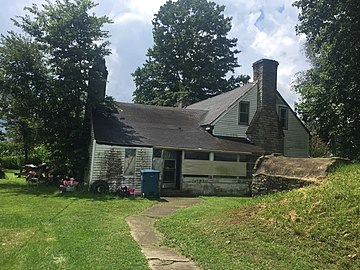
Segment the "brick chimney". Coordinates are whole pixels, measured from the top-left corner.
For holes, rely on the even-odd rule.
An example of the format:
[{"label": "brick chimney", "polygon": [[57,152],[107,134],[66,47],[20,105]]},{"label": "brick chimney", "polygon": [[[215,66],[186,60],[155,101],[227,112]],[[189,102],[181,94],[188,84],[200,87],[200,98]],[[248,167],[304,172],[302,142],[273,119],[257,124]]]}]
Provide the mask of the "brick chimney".
[{"label": "brick chimney", "polygon": [[277,153],[283,153],[284,149],[284,134],[277,115],[276,108],[277,80],[277,72],[278,62],[273,60],[265,59],[261,59],[253,64],[253,79],[255,83],[257,83],[258,92],[257,97],[257,110],[248,128],[247,133],[248,138],[252,140],[257,145],[261,146],[264,150],[266,154]]}]

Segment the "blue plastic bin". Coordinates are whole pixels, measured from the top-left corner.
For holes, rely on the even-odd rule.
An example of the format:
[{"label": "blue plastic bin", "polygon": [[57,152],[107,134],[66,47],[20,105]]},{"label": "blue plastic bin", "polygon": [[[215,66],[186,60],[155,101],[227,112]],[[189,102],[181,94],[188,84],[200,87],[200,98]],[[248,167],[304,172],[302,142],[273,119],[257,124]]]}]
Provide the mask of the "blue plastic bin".
[{"label": "blue plastic bin", "polygon": [[141,191],[143,196],[146,197],[159,198],[159,181],[160,171],[158,170],[152,170],[148,169],[146,170],[142,170],[141,173]]}]

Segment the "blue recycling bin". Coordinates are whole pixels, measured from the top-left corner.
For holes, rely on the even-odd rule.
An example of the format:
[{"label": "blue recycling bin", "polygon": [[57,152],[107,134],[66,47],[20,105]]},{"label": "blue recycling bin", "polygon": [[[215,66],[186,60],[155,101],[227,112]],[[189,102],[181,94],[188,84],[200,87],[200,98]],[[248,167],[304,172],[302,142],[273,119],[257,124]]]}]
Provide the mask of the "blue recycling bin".
[{"label": "blue recycling bin", "polygon": [[143,196],[146,197],[159,198],[159,181],[160,171],[158,170],[152,170],[149,169],[145,170],[141,170],[141,191]]}]

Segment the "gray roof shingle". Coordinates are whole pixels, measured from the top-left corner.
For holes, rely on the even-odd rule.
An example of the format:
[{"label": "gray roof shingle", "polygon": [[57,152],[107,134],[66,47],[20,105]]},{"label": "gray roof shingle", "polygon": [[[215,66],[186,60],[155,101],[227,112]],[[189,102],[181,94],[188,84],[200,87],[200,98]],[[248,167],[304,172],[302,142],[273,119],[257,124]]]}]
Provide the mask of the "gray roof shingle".
[{"label": "gray roof shingle", "polygon": [[202,119],[201,125],[207,125],[211,124],[223,113],[228,110],[230,106],[254,87],[255,87],[256,83],[249,83],[237,88],[233,90],[213,97],[188,106],[187,109],[191,109],[204,110],[208,111],[207,115]]},{"label": "gray roof shingle", "polygon": [[232,152],[242,152],[263,153],[262,149],[244,139],[234,138],[215,137],[202,128],[199,123],[203,121],[208,112],[203,110],[185,109],[126,103],[117,103],[117,113],[113,113],[109,115],[93,111],[93,126],[96,141],[100,143],[120,145],[157,147],[196,150],[202,150]]}]

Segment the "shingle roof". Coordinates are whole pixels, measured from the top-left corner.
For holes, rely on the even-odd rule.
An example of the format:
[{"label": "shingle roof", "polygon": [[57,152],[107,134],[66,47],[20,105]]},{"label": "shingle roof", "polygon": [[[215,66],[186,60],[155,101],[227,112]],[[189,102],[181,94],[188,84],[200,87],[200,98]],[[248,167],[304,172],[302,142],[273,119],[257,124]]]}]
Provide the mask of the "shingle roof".
[{"label": "shingle roof", "polygon": [[187,109],[207,110],[208,112],[206,116],[202,119],[201,125],[208,125],[212,123],[223,113],[229,109],[229,107],[241,97],[254,87],[255,87],[256,83],[249,83],[245,85],[237,88],[233,90],[213,97],[188,106]]},{"label": "shingle roof", "polygon": [[254,145],[244,139],[224,138],[214,137],[202,128],[198,123],[202,122],[208,111],[155,106],[127,103],[117,103],[117,108],[118,112],[108,115],[98,112],[93,112],[93,125],[96,142],[118,145],[146,146],[181,149],[222,151],[233,152],[246,152],[261,153],[264,151],[259,147]]}]

